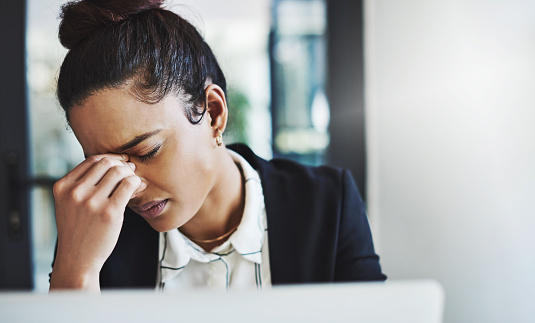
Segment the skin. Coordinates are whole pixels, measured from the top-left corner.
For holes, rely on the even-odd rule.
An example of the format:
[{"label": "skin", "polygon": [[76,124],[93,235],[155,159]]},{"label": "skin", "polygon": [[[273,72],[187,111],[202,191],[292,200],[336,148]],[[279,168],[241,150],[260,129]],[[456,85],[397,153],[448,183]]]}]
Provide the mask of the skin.
[{"label": "skin", "polygon": [[[104,89],[95,93],[78,106],[72,108],[69,113],[71,127],[88,158],[54,185],[58,238],[58,249],[51,279],[51,290],[69,288],[99,290],[99,272],[115,246],[122,226],[125,208],[129,206],[135,211],[137,206],[154,201],[167,201],[163,212],[157,217],[144,219],[157,231],[162,232],[178,229],[188,236],[200,239],[210,239],[223,235],[240,222],[244,204],[244,188],[240,171],[223,145],[217,146],[216,138],[226,127],[228,112],[224,93],[216,84],[206,87],[207,111],[200,123],[194,126],[186,118],[181,98],[171,94],[156,104],[147,104],[136,100],[127,85],[119,88]],[[153,134],[133,147],[123,151],[119,148],[138,136],[148,133]],[[226,240],[215,243],[199,245],[209,251]],[[141,157],[158,150],[151,159]]]}]

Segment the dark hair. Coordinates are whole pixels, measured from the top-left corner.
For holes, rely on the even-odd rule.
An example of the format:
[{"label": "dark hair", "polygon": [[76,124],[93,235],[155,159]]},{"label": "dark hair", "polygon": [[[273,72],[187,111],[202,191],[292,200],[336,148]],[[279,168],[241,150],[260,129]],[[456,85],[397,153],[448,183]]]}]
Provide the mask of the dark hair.
[{"label": "dark hair", "polygon": [[148,103],[157,103],[171,92],[181,96],[186,106],[186,115],[191,123],[199,123],[206,110],[205,88],[209,83],[218,84],[226,93],[226,83],[225,78],[210,48],[196,29],[189,22],[172,12],[162,8],[163,0],[84,0],[70,2],[62,6],[60,18],[59,37],[61,44],[69,50],[60,69],[57,87],[57,97],[68,118],[68,109],[80,104],[98,90],[128,85],[139,100]]}]

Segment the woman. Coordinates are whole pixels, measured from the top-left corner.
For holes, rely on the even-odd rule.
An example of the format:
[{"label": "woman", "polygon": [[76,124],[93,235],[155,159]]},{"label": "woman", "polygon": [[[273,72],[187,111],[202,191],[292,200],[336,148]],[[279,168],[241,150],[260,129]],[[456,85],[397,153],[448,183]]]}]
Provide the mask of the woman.
[{"label": "woman", "polygon": [[60,42],[69,49],[59,73],[57,95],[66,117],[86,156],[85,160],[54,185],[58,239],[50,286],[51,290],[70,288],[97,290],[103,287],[157,287],[167,290],[208,286],[227,289],[260,288],[276,284],[315,282],[384,280],[373,245],[364,207],[351,175],[346,171],[328,167],[313,168],[282,160],[263,161],[244,145],[234,145],[227,149],[222,141],[228,118],[225,78],[211,50],[193,26],[177,15],[162,8],[162,0],[128,1],[86,0],[63,5],[59,33]]}]

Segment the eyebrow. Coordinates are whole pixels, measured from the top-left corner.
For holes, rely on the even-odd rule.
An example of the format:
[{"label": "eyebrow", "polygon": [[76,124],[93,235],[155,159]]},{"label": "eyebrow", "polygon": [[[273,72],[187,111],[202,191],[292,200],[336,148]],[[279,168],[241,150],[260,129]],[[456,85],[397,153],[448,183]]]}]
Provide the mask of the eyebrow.
[{"label": "eyebrow", "polygon": [[161,130],[162,129],[159,129],[154,131],[145,133],[137,136],[125,144],[119,147],[116,151],[120,153],[130,149],[136,146],[145,140],[149,138],[154,135],[158,134]]}]

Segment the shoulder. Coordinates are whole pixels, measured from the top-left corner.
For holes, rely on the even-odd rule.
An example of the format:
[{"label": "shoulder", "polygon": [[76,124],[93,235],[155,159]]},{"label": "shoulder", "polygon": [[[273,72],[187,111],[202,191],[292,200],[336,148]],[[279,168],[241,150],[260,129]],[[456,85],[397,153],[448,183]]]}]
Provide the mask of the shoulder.
[{"label": "shoulder", "polygon": [[259,174],[261,179],[268,215],[275,216],[286,214],[286,218],[293,217],[319,218],[328,215],[329,221],[335,221],[349,200],[352,208],[364,209],[364,205],[357,187],[349,171],[340,168],[328,166],[307,166],[287,159],[275,159],[267,161],[255,155],[246,145],[231,145],[228,147],[243,156]]},{"label": "shoulder", "polygon": [[[313,167],[282,159],[264,160],[255,155],[248,147],[241,145],[233,145],[229,147],[241,155],[259,172],[263,186],[268,227],[270,264],[272,276],[272,282],[280,284],[303,282],[320,282],[368,280],[368,267],[373,267],[376,260],[366,217],[364,204],[349,171],[339,168],[327,166]],[[371,266],[360,259],[370,257]]]},{"label": "shoulder", "polygon": [[250,148],[244,145],[236,144],[228,147],[244,157],[254,169],[258,171],[262,180],[270,183],[274,182],[278,185],[284,184],[287,185],[294,185],[309,189],[317,186],[332,190],[341,186],[348,171],[340,168],[329,166],[307,166],[288,159],[276,158],[268,161],[261,158],[254,154]]}]

